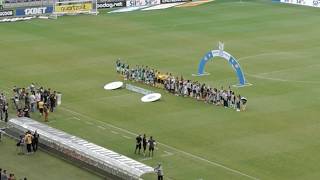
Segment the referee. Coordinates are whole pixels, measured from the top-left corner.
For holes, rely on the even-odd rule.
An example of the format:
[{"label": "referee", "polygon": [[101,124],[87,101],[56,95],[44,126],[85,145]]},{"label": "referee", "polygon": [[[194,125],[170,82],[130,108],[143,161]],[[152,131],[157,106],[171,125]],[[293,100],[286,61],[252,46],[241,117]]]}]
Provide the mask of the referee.
[{"label": "referee", "polygon": [[145,157],[145,150],[146,152],[148,142],[147,141],[146,134],[144,134],[143,137],[142,141],[143,149],[143,154]]},{"label": "referee", "polygon": [[140,154],[142,142],[142,138],[141,135],[138,135],[136,138],[136,142],[135,155],[137,150],[138,150],[138,154]]}]

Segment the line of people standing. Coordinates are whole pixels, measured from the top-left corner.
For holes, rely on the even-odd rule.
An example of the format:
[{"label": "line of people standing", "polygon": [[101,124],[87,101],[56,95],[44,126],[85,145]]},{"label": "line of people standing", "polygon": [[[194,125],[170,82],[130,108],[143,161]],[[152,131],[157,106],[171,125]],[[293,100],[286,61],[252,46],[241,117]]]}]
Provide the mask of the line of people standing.
[{"label": "line of people standing", "polygon": [[156,147],[156,142],[151,135],[149,139],[148,140],[145,133],[142,138],[141,134],[140,136],[139,134],[136,138],[136,145],[134,154],[135,153],[136,155],[137,151],[139,155],[141,151],[141,148],[143,148],[143,155],[146,156],[146,151],[148,148],[148,156],[151,157],[149,156],[153,157],[154,153],[155,145]]},{"label": "line of people standing", "polygon": [[182,77],[175,76],[171,73],[161,73],[160,71],[151,68],[147,66],[137,66],[132,68],[127,64],[123,63],[119,58],[116,62],[116,71],[124,77],[124,80],[131,80],[137,82],[141,82],[145,84],[157,87],[163,88],[167,91],[177,96],[188,97],[193,98],[197,100],[201,100],[208,104],[212,104],[218,106],[222,106],[226,108],[232,108],[238,111],[245,110],[247,102],[247,99],[239,94],[236,94],[231,88],[231,87],[224,89],[224,87],[219,88],[211,87],[207,84],[185,79],[181,76]]}]

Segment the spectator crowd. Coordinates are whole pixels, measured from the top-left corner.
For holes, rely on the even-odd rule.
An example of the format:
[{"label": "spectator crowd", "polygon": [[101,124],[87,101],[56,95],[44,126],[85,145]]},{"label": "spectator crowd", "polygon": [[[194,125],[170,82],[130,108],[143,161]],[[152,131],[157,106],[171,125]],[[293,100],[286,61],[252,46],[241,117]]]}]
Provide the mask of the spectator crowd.
[{"label": "spectator crowd", "polygon": [[230,86],[227,88],[222,87],[219,89],[215,87],[210,87],[209,85],[195,81],[184,79],[183,76],[175,76],[170,73],[162,73],[158,71],[147,66],[138,66],[132,68],[127,64],[123,63],[119,58],[116,62],[116,71],[123,76],[125,80],[129,80],[142,83],[156,87],[164,88],[166,91],[178,96],[195,98],[197,100],[201,100],[208,104],[213,104],[218,106],[222,106],[226,108],[232,108],[238,111],[245,110],[247,101],[247,99],[239,94],[237,94],[232,90]]},{"label": "spectator crowd", "polygon": [[[2,170],[2,168],[0,168],[0,180],[17,180],[14,174],[15,173],[8,173],[7,170]],[[27,180],[27,177],[23,177],[25,178],[18,179],[21,180]]]},{"label": "spectator crowd", "polygon": [[49,112],[54,112],[54,111],[57,106],[57,92],[52,90],[49,88],[45,88],[41,86],[36,86],[33,82],[29,87],[25,88],[20,88],[16,86],[14,86],[12,90],[13,94],[12,101],[15,109],[16,109],[18,118],[19,117],[29,117],[30,119],[30,114],[38,111],[41,117],[43,117],[47,123],[48,119]]}]

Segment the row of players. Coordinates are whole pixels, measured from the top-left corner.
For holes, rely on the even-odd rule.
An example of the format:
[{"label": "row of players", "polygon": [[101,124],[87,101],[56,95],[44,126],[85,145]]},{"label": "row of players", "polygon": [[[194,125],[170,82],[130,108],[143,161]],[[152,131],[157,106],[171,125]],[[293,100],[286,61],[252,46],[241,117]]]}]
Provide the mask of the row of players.
[{"label": "row of players", "polygon": [[116,71],[120,74],[124,76],[125,80],[132,80],[137,82],[141,82],[157,87],[163,88],[169,92],[178,96],[189,97],[194,98],[198,100],[202,100],[209,104],[214,104],[218,106],[223,106],[226,108],[233,108],[238,111],[246,109],[247,99],[239,94],[237,94],[229,87],[225,89],[222,86],[220,89],[211,87],[203,83],[196,81],[187,80],[182,77],[176,77],[169,73],[164,74],[154,69],[152,69],[147,66],[137,66],[134,68],[130,68],[129,64],[122,63],[119,58],[116,62]]}]

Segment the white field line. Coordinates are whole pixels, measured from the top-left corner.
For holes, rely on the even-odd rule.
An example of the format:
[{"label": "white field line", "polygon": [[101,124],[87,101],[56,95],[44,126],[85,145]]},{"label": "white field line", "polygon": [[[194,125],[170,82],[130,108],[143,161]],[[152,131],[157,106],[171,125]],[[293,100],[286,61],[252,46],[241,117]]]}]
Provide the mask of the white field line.
[{"label": "white field line", "polygon": [[152,159],[152,157],[146,157],[148,158],[139,159],[139,161],[147,161]]},{"label": "white field line", "polygon": [[[277,52],[269,52],[257,54],[247,56],[243,57],[237,59],[238,61],[252,58],[262,56],[274,55],[279,54],[290,54],[293,52],[289,51],[281,51]],[[317,46],[313,48],[310,49],[313,49],[318,50],[318,46]],[[303,53],[304,52],[298,51],[299,53]]]},{"label": "white field line", "polygon": [[127,139],[133,139],[131,137],[124,135],[121,136]]},{"label": "white field line", "polygon": [[110,132],[114,134],[120,134],[118,132],[112,131]]},{"label": "white field line", "polygon": [[259,75],[252,74],[246,73],[246,75],[260,79],[270,80],[274,81],[287,82],[298,83],[313,84],[320,84],[320,80],[319,82],[317,81],[308,81],[292,80],[284,79],[280,78],[276,78],[266,77]]},{"label": "white field line", "polygon": [[320,66],[320,64],[311,64],[313,65],[303,66],[302,66],[290,68],[278,70],[267,72],[255,74],[258,75],[266,75],[278,73],[289,71],[296,70],[304,69],[308,68],[312,68],[318,66]]},{"label": "white field line", "polygon": [[164,151],[165,154],[161,155],[161,157],[166,157],[174,155],[175,154],[167,151]]},{"label": "white field line", "polygon": [[239,62],[246,59],[250,59],[256,57],[265,56],[279,54],[287,54],[291,52],[286,52],[282,51],[284,52],[273,52],[263,53],[252,55],[247,56],[243,57],[237,59],[238,61]]},{"label": "white field line", "polygon": [[71,118],[78,120],[79,122],[80,120],[80,118],[74,116],[74,117]]},{"label": "white field line", "polygon": [[[244,176],[250,179],[257,180],[259,180],[259,178],[254,177],[242,172],[238,170],[233,169],[223,165],[217,162],[214,162],[196,155],[194,155],[190,153],[184,151],[168,145],[159,142],[157,143],[163,146],[176,152],[178,152],[182,154],[197,160],[205,162],[211,165],[219,167],[226,170],[234,173],[240,175]],[[88,119],[94,120],[112,128],[116,129],[129,134],[133,136],[135,136],[139,135],[130,131],[113,125],[99,120],[95,119],[83,114],[74,111],[64,107],[60,107],[60,109],[62,109],[76,115],[78,115]]]},{"label": "white field line", "polygon": [[161,144],[163,146],[185,155],[201,161],[206,162],[209,164],[216,166],[229,171],[234,173],[237,174],[244,176],[250,179],[259,180],[259,178],[254,177],[237,170],[233,169],[219,163],[208,160],[199,156],[197,156],[192,154],[178,149],[167,145],[162,143],[158,143]]},{"label": "white field line", "polygon": [[89,125],[93,125],[93,123],[88,121],[85,121],[85,123]]},{"label": "white field line", "polygon": [[96,126],[99,128],[103,130],[106,130],[106,128],[102,126]]},{"label": "white field line", "polygon": [[74,120],[74,119],[78,121],[80,121],[80,118],[74,117],[75,116],[66,118],[66,120]]}]

